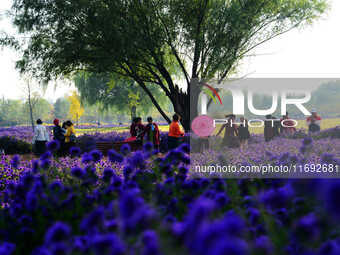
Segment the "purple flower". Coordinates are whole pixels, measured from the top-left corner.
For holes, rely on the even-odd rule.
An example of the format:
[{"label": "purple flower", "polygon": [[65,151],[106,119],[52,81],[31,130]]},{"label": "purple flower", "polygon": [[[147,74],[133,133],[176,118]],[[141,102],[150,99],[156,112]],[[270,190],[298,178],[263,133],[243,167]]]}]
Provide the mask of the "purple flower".
[{"label": "purple flower", "polygon": [[145,204],[143,199],[139,195],[139,190],[135,188],[127,191],[123,194],[119,202],[120,214],[123,220],[123,226],[124,232],[129,233],[136,231],[138,229],[142,229],[147,227],[150,221],[154,215],[153,211]]},{"label": "purple flower", "polygon": [[39,161],[37,160],[32,160],[32,171],[35,173],[37,173],[39,168]]},{"label": "purple flower", "polygon": [[103,172],[103,180],[108,181],[110,181],[115,174],[113,169],[109,168],[105,168]]},{"label": "purple flower", "polygon": [[186,143],[184,143],[182,144],[177,148],[183,152],[188,154],[189,152],[190,154],[190,145]]},{"label": "purple flower", "polygon": [[10,163],[11,163],[12,167],[14,168],[18,168],[20,162],[20,158],[19,155],[14,155]]},{"label": "purple flower", "polygon": [[57,151],[60,147],[60,142],[56,140],[53,140],[48,143],[47,144],[47,149],[52,152]]},{"label": "purple flower", "polygon": [[312,144],[313,141],[311,137],[307,137],[303,139],[302,143],[304,146],[308,146]]},{"label": "purple flower", "polygon": [[128,179],[133,171],[133,169],[129,166],[125,166],[123,170],[124,178],[127,179]]},{"label": "purple flower", "polygon": [[94,150],[90,152],[90,154],[92,158],[95,163],[100,161],[103,156],[101,152],[97,150]]},{"label": "purple flower", "polygon": [[336,255],[340,254],[340,244],[333,240],[329,240],[331,241],[326,241],[320,248],[318,252],[318,255]]},{"label": "purple flower", "polygon": [[40,164],[40,167],[45,170],[46,170],[50,167],[51,163],[51,162],[48,158],[43,160],[42,160]]},{"label": "purple flower", "polygon": [[143,148],[145,152],[149,152],[152,151],[153,147],[153,144],[150,142],[148,142],[144,144],[143,147]]},{"label": "purple flower", "polygon": [[123,162],[124,158],[121,154],[118,153],[114,150],[109,150],[108,152],[108,156],[109,160],[113,163],[117,162],[119,163]]},{"label": "purple flower", "polygon": [[221,192],[217,194],[216,195],[214,199],[219,206],[222,207],[226,205],[230,202],[230,198],[223,192]]},{"label": "purple flower", "polygon": [[137,151],[133,153],[133,154],[129,159],[128,157],[128,162],[131,167],[134,168],[144,169],[145,167],[145,159],[143,153],[141,151]]},{"label": "purple flower", "polygon": [[73,167],[71,170],[71,175],[75,177],[80,179],[84,177],[85,173],[85,172],[82,168],[78,167]]},{"label": "purple flower", "polygon": [[92,156],[88,153],[84,153],[82,157],[82,162],[83,164],[87,164],[93,161],[93,160]]},{"label": "purple flower", "polygon": [[307,215],[298,220],[296,224],[295,230],[295,234],[301,239],[299,240],[316,240],[319,236],[320,232],[319,225],[319,221],[315,215],[314,213],[311,213]]},{"label": "purple flower", "polygon": [[305,146],[301,146],[300,149],[299,149],[301,154],[302,154],[306,153],[307,149],[307,147]]},{"label": "purple flower", "polygon": [[216,242],[210,251],[207,252],[212,255],[226,255],[224,254],[233,255],[245,255],[249,254],[248,251],[248,247],[245,241],[241,239],[230,237],[223,237],[225,238],[221,238],[218,242]]},{"label": "purple flower", "polygon": [[276,209],[284,208],[290,201],[290,200],[293,196],[294,192],[291,186],[287,184],[287,185],[284,186],[277,189],[273,188],[266,191],[260,195],[260,199],[268,208],[273,210]]},{"label": "purple flower", "polygon": [[321,163],[324,164],[333,164],[335,160],[334,159],[334,155],[330,153],[323,153],[321,157]]},{"label": "purple flower", "polygon": [[51,152],[49,151],[45,152],[45,153],[41,155],[40,160],[43,161],[51,158],[52,156]]},{"label": "purple flower", "polygon": [[123,144],[120,149],[121,153],[126,156],[127,155],[131,152],[131,148],[129,144]]},{"label": "purple flower", "polygon": [[71,147],[70,150],[71,157],[75,157],[80,156],[81,152],[81,149],[78,147]]},{"label": "purple flower", "polygon": [[144,247],[142,251],[142,255],[160,255],[159,247],[159,243],[157,235],[154,231],[150,230],[148,230],[144,232],[142,237],[142,241],[144,245]]},{"label": "purple flower", "polygon": [[55,224],[48,229],[45,235],[45,243],[47,244],[51,244],[56,243],[62,241],[66,241],[69,239],[71,232],[71,228],[66,224],[62,222],[56,222]]},{"label": "purple flower", "polygon": [[340,181],[338,180],[330,180],[329,182],[325,183],[325,191],[324,198],[328,212],[336,219],[340,219]]},{"label": "purple flower", "polygon": [[104,215],[104,208],[102,207],[98,207],[86,216],[82,221],[80,225],[80,227],[82,231],[91,232],[96,229],[103,225]]},{"label": "purple flower", "polygon": [[5,242],[4,242],[0,244],[0,255],[11,255],[14,251],[16,247],[16,245],[11,243]]},{"label": "purple flower", "polygon": [[49,186],[50,190],[54,193],[57,193],[63,191],[64,187],[64,185],[58,180],[56,180],[52,182]]},{"label": "purple flower", "polygon": [[93,237],[92,245],[96,255],[110,254],[111,255],[124,255],[126,250],[125,245],[115,234],[105,234],[101,235],[97,235]]},{"label": "purple flower", "polygon": [[258,254],[265,255],[269,255],[273,254],[274,248],[272,243],[269,237],[267,236],[261,236],[257,238],[256,237],[255,244],[255,249]]}]

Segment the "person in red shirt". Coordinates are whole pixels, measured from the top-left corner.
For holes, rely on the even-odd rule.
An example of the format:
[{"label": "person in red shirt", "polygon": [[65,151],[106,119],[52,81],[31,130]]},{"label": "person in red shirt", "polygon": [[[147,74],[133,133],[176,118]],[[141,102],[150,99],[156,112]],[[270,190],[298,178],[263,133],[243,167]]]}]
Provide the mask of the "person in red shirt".
[{"label": "person in red shirt", "polygon": [[308,117],[306,121],[307,121],[308,128],[310,133],[315,132],[321,131],[320,130],[321,118],[314,109],[313,111],[312,109],[312,115]]},{"label": "person in red shirt", "polygon": [[181,129],[179,124],[180,118],[181,117],[177,114],[173,115],[173,120],[171,124],[170,124],[168,136],[168,149],[171,150],[177,148],[181,141],[181,139],[184,135],[184,133]]}]

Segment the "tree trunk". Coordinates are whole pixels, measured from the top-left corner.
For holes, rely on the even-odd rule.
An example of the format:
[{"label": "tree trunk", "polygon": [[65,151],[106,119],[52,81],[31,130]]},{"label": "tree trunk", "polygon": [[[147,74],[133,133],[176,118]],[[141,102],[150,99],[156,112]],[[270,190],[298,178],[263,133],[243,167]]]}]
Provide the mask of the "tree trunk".
[{"label": "tree trunk", "polygon": [[179,114],[181,117],[181,123],[185,131],[185,132],[189,132],[191,129],[191,123],[194,118],[198,116],[198,99],[200,92],[200,88],[195,86],[194,86],[189,90],[189,94],[186,92],[180,91],[178,90],[172,101],[174,108],[175,112]]},{"label": "tree trunk", "polygon": [[27,85],[28,89],[28,100],[30,115],[31,124],[33,132],[35,131],[34,121],[33,118],[33,108],[31,100],[31,90],[29,82]]},{"label": "tree trunk", "polygon": [[136,106],[132,106],[130,110],[131,120],[132,122],[136,116]]}]

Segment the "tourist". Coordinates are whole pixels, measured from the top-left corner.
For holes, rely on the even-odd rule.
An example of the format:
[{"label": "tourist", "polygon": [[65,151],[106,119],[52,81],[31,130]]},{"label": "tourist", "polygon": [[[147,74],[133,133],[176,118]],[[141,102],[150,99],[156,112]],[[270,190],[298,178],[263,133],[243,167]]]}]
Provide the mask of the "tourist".
[{"label": "tourist", "polygon": [[248,143],[248,140],[250,137],[249,129],[248,124],[248,120],[241,116],[240,119],[240,126],[238,128],[238,135],[240,142],[240,148],[242,149],[246,147]]},{"label": "tourist", "polygon": [[46,127],[42,125],[42,123],[41,119],[38,119],[36,122],[37,125],[36,125],[32,142],[33,146],[34,144],[34,149],[36,156],[39,156],[46,152],[46,143],[50,141],[50,138],[48,133]]},{"label": "tourist", "polygon": [[138,118],[136,116],[134,119],[133,117],[132,124],[130,126],[130,133],[131,137],[136,137],[137,135],[136,126],[137,128],[137,122]]},{"label": "tourist", "polygon": [[154,146],[155,149],[159,151],[160,139],[160,134],[158,126],[155,122],[154,123],[152,117],[148,117],[147,120],[148,123],[145,127],[144,134],[146,134],[146,141],[151,142]]},{"label": "tourist", "polygon": [[52,122],[54,123],[53,132],[53,139],[59,142],[60,146],[60,147],[57,153],[59,155],[57,156],[62,156],[65,145],[64,146],[65,140],[65,132],[61,126],[60,127],[59,121],[60,120],[56,119]]},{"label": "tourist", "polygon": [[238,138],[238,127],[235,123],[236,116],[232,114],[224,116],[227,118],[227,123],[222,125],[222,126],[217,134],[217,136],[224,130],[225,130],[223,139],[222,146],[227,146],[230,148],[236,148],[240,146],[240,142]]},{"label": "tourist", "polygon": [[65,150],[66,154],[68,154],[70,149],[76,145],[76,132],[73,123],[69,120],[67,120],[65,126],[66,126],[65,141]]},{"label": "tourist", "polygon": [[271,115],[266,115],[266,117],[264,129],[264,137],[266,142],[268,142],[273,139],[274,135],[275,137],[274,126],[272,119],[273,121],[273,119]]},{"label": "tourist", "polygon": [[291,135],[295,133],[296,132],[295,123],[294,121],[289,118],[288,111],[284,117],[283,115],[283,119],[281,119],[282,132],[287,135]]},{"label": "tourist", "polygon": [[308,117],[306,121],[307,121],[308,129],[309,133],[317,132],[320,131],[321,117],[318,115],[317,114],[316,110],[312,110],[312,115]]},{"label": "tourist", "polygon": [[53,124],[54,122],[53,133],[53,139],[58,141],[61,142],[65,140],[64,132],[62,128],[59,123],[59,119],[54,119]]},{"label": "tourist", "polygon": [[179,122],[180,121],[180,117],[178,114],[174,114],[172,123],[170,124],[168,138],[168,150],[170,150],[174,149],[178,147],[184,135],[184,133],[181,129]]},{"label": "tourist", "polygon": [[280,136],[281,122],[280,124],[279,118],[278,120],[275,116],[271,116],[272,120],[273,118],[274,133],[274,137],[276,137]]},{"label": "tourist", "polygon": [[65,135],[65,134],[67,130],[66,122],[63,122],[62,127],[63,134]]},{"label": "tourist", "polygon": [[143,141],[145,127],[144,126],[142,123],[142,119],[141,117],[137,117],[136,120],[135,130],[136,138],[136,142],[142,145]]}]

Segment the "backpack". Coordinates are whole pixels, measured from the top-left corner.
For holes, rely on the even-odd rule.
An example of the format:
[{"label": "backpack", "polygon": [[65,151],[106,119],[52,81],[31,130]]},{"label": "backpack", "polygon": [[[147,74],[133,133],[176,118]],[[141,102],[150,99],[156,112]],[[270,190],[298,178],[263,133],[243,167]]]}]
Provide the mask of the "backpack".
[{"label": "backpack", "polygon": [[76,143],[76,139],[77,141],[75,134],[72,133],[69,138],[70,140],[70,142],[75,143]]}]

